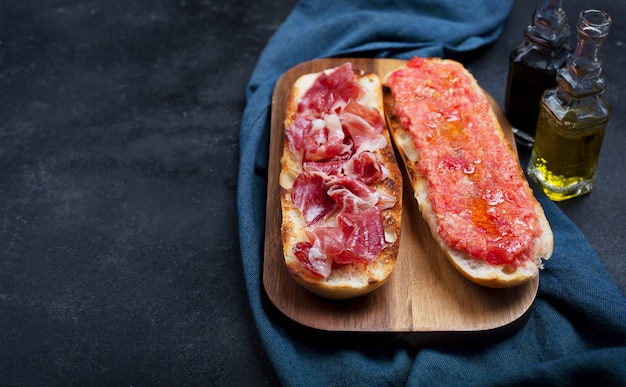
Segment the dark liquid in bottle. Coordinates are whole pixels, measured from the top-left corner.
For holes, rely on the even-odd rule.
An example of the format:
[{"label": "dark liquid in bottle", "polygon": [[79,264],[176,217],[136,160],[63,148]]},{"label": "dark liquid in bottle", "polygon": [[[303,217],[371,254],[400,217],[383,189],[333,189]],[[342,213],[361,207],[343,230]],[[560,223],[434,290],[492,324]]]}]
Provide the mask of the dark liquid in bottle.
[{"label": "dark liquid in bottle", "polygon": [[511,60],[510,63],[507,92],[505,103],[505,108],[507,112],[507,117],[512,126],[534,137],[536,132],[536,128],[539,112],[539,107],[541,98],[544,91],[557,85],[556,76],[556,70],[548,70],[533,68],[515,61]]}]

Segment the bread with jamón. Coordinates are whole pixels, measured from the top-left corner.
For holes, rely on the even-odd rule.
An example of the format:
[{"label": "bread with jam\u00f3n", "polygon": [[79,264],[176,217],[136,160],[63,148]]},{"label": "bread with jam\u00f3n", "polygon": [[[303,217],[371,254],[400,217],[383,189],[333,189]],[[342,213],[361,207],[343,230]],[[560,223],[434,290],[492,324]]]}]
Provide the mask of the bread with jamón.
[{"label": "bread with jam\u00f3n", "polygon": [[280,186],[282,218],[281,230],[284,258],[287,270],[296,281],[310,291],[326,298],[341,299],[351,298],[371,292],[386,282],[391,274],[397,258],[400,238],[402,183],[394,152],[384,119],[381,82],[377,75],[353,69],[350,62],[338,67],[301,76],[294,84],[285,106],[284,145],[281,159]]}]

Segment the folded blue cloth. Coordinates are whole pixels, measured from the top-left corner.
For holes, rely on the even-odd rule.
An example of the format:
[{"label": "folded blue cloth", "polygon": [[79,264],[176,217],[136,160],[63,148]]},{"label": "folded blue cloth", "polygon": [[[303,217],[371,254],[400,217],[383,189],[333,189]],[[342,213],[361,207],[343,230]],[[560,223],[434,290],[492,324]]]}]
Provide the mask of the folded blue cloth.
[{"label": "folded blue cloth", "polygon": [[400,341],[380,342],[370,346],[366,340],[342,340],[335,335],[316,333],[314,339],[305,335],[264,303],[262,279],[263,245],[267,176],[270,103],[275,83],[284,72],[298,63],[316,58],[335,56],[389,57],[408,59],[414,55],[444,57],[475,49],[498,38],[512,6],[512,0],[440,0],[436,1],[334,0],[303,0],[296,7],[263,51],[247,88],[247,102],[240,130],[240,165],[238,187],[238,209],[241,251],[249,302],[264,346],[280,380],[286,385],[474,385],[489,386],[538,384],[559,385],[602,383],[613,385],[626,384],[626,300],[583,235],[555,205],[539,192],[536,193],[552,226],[555,237],[554,253],[542,274],[537,299],[529,320],[517,334],[503,341],[469,346],[415,347]]}]

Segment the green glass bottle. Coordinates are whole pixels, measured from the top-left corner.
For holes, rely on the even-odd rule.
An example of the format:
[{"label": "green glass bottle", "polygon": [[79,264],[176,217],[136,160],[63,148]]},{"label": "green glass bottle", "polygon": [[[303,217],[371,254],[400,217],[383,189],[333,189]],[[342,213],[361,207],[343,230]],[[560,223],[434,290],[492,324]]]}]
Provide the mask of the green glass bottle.
[{"label": "green glass bottle", "polygon": [[577,24],[577,35],[578,43],[576,49],[564,67],[558,72],[557,79],[558,86],[548,90],[542,96],[535,140],[527,170],[528,174],[538,183],[549,198],[556,202],[585,194],[593,189],[596,169],[603,140],[610,115],[611,107],[603,96],[606,87],[600,55],[601,49],[610,29],[611,19],[607,13],[599,10],[584,10],[580,15]]}]

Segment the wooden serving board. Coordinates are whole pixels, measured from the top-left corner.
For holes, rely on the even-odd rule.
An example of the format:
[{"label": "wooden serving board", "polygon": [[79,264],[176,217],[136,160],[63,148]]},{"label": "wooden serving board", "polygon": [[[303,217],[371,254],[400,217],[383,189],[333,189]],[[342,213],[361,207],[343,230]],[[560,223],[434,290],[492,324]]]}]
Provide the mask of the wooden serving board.
[{"label": "wooden serving board", "polygon": [[[321,330],[340,332],[388,332],[413,335],[460,332],[471,333],[516,330],[525,323],[537,292],[539,281],[538,277],[521,286],[504,289],[494,289],[476,285],[459,274],[447,260],[435,242],[419,211],[410,186],[404,174],[403,212],[401,226],[401,241],[396,265],[388,282],[374,292],[357,298],[341,301],[324,299],[309,292],[293,280],[284,265],[280,228],[281,222],[279,187],[280,160],[283,144],[283,126],[285,101],[295,80],[301,75],[339,66],[347,61],[352,62],[354,68],[377,73],[380,77],[406,63],[403,59],[329,58],[302,63],[287,71],[276,84],[272,101],[266,221],[263,273],[264,288],[271,302],[285,315],[304,326]],[[489,97],[513,146],[514,142],[510,126],[496,102]]]}]

